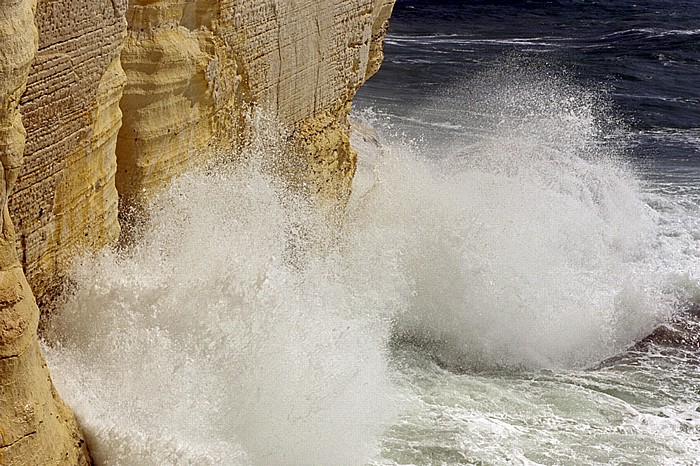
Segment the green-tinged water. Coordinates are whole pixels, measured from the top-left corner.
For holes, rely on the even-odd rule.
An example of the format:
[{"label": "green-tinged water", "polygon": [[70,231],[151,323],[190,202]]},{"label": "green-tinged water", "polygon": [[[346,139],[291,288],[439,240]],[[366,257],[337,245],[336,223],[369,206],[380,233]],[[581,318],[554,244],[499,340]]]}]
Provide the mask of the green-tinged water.
[{"label": "green-tinged water", "polygon": [[641,465],[700,464],[700,362],[693,352],[657,347],[644,352],[630,352],[610,360],[595,369],[576,371],[487,371],[476,373],[455,373],[442,368],[422,350],[410,347],[395,350],[392,367],[406,407],[400,418],[383,437],[382,459],[375,464],[498,464]]}]

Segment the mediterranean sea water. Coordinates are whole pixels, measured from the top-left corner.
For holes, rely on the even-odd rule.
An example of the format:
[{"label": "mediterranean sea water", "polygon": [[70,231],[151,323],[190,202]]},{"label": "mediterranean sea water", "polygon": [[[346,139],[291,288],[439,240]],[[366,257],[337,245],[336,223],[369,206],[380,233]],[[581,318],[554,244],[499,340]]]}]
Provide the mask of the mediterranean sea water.
[{"label": "mediterranean sea water", "polygon": [[700,299],[700,3],[692,1],[398,1],[387,38],[383,68],[358,92],[353,109],[353,140],[359,159],[352,197],[342,217],[322,212],[266,169],[267,160],[289,156],[274,124],[257,116],[258,135],[238,161],[180,176],[150,207],[136,246],[83,258],[72,271],[71,283],[45,333],[44,350],[57,388],[79,418],[99,464],[124,465],[329,465],[352,464],[397,465],[700,465],[700,356],[696,345],[658,340],[637,344],[662,324],[678,329],[691,341]]}]

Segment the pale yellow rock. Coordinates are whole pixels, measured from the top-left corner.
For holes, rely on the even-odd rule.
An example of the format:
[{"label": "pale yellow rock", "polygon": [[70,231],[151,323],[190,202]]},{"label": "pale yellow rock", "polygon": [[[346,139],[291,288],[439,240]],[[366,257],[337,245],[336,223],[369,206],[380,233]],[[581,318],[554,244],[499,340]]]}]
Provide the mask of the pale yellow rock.
[{"label": "pale yellow rock", "polygon": [[255,105],[282,123],[288,131],[291,155],[279,164],[311,193],[342,207],[349,193],[357,158],[349,143],[348,114],[355,91],[377,70],[382,58],[382,42],[394,0],[132,0],[99,0],[0,0],[0,207],[4,214],[0,218],[0,465],[89,464],[89,455],[74,418],[54,391],[35,337],[40,314],[28,283],[41,303],[49,300],[75,256],[115,243],[119,235],[118,212],[120,196],[125,204],[142,202],[160,191],[171,178],[202,163],[211,153],[210,144],[220,145],[235,151],[253,130],[246,116]]},{"label": "pale yellow rock", "polygon": [[4,0],[0,5],[0,71],[3,78],[0,82],[0,159],[3,176],[0,185],[2,191],[0,229],[0,465],[62,465],[91,464],[88,451],[73,415],[60,399],[53,386],[38,345],[37,334],[39,311],[16,254],[15,245],[15,234],[7,206],[7,193],[11,193],[17,173],[21,166],[25,140],[25,134],[19,112],[19,100],[26,85],[30,66],[37,48],[37,31],[34,25],[35,2],[24,0]]},{"label": "pale yellow rock", "polygon": [[130,3],[128,12],[129,36],[123,53],[122,63],[128,78],[123,100],[124,124],[119,134],[117,188],[128,201],[146,199],[157,192],[174,176],[201,163],[208,153],[205,149],[213,140],[231,142],[233,147],[240,143],[246,132],[244,116],[253,104],[277,118],[290,130],[294,147],[310,191],[328,199],[344,201],[348,195],[357,159],[349,144],[348,114],[352,97],[365,80],[377,70],[382,58],[382,43],[394,0],[279,0],[159,1],[137,0]]},{"label": "pale yellow rock", "polygon": [[[173,176],[197,165],[199,161],[196,150],[206,147],[212,136],[212,116],[214,105],[204,72],[209,60],[201,51],[197,32],[192,32],[183,27],[171,25],[163,20],[153,22],[165,27],[145,28],[141,33],[141,24],[132,22],[122,55],[122,64],[127,74],[128,81],[120,104],[124,115],[117,146],[118,168],[116,182],[119,193],[129,199],[141,193],[155,193]],[[133,2],[129,9],[138,17],[146,15],[139,11],[139,2]],[[153,14],[166,14],[157,8]]]},{"label": "pale yellow rock", "polygon": [[[74,256],[115,242],[119,234],[117,215],[119,195],[126,204],[155,195],[175,176],[201,164],[212,151],[206,149],[213,141],[237,148],[248,133],[245,117],[254,103],[280,120],[289,129],[298,160],[291,160],[310,192],[334,201],[347,199],[355,166],[355,155],[349,144],[347,115],[353,95],[366,78],[377,70],[382,57],[382,41],[394,0],[133,0],[126,9],[126,0],[38,0],[36,19],[39,35],[39,51],[30,73],[28,87],[21,105],[28,140],[23,168],[14,162],[8,176],[20,175],[9,205],[15,223],[20,260],[40,304],[52,298]],[[127,37],[125,15],[129,23]]]},{"label": "pale yellow rock", "polygon": [[39,303],[43,302],[47,293],[60,284],[64,274],[74,256],[85,251],[93,251],[115,242],[119,234],[117,215],[118,199],[114,178],[116,171],[115,149],[117,132],[121,124],[120,100],[125,78],[120,65],[119,55],[126,32],[126,0],[38,0],[35,19],[39,34],[39,49],[30,71],[26,91],[21,100],[21,111],[27,134],[24,162],[9,207],[17,232],[18,250],[21,261]]}]

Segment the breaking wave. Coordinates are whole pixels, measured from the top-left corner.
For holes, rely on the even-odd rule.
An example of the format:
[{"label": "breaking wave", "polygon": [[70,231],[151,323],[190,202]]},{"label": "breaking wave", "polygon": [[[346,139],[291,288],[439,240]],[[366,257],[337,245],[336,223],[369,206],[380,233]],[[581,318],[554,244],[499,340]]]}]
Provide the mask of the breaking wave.
[{"label": "breaking wave", "polygon": [[271,147],[254,143],[241,160],[181,176],[149,207],[139,243],[123,251],[108,250],[82,260],[72,269],[71,284],[45,334],[47,358],[58,389],[78,416],[98,461],[106,464],[364,464],[378,455],[381,435],[400,407],[393,387],[390,342],[415,344],[449,367],[471,370],[487,367],[532,368],[588,367],[623,350],[673,313],[679,303],[697,289],[697,269],[687,265],[684,275],[668,263],[669,240],[659,226],[662,214],[653,209],[617,144],[610,144],[611,126],[602,100],[556,75],[503,68],[469,85],[459,123],[479,131],[427,146],[383,130],[387,120],[370,112],[358,113],[353,139],[361,160],[345,218],[333,220],[263,167]]}]

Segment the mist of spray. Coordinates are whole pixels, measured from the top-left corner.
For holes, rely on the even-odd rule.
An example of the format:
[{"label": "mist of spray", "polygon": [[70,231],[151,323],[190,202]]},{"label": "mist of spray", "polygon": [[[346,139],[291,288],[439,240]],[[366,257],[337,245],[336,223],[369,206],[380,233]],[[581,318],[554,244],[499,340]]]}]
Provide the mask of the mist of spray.
[{"label": "mist of spray", "polygon": [[605,115],[595,97],[555,76],[504,70],[470,84],[468,114],[454,114],[475,131],[426,148],[393,136],[361,137],[368,124],[383,124],[369,114],[361,115],[355,141],[361,161],[345,219],[333,222],[271,172],[267,161],[291,156],[264,125],[258,128],[258,138],[239,160],[180,177],[150,207],[137,244],[123,252],[106,251],[78,262],[71,275],[73,288],[66,293],[46,335],[45,349],[57,387],[78,416],[98,461],[107,464],[362,464],[377,456],[382,430],[397,409],[391,381],[389,341],[416,343],[448,366],[466,369],[505,367],[583,367],[619,352],[671,313],[678,296],[671,292],[658,234],[658,215],[643,201],[639,183],[622,161],[618,149],[606,143]]}]

